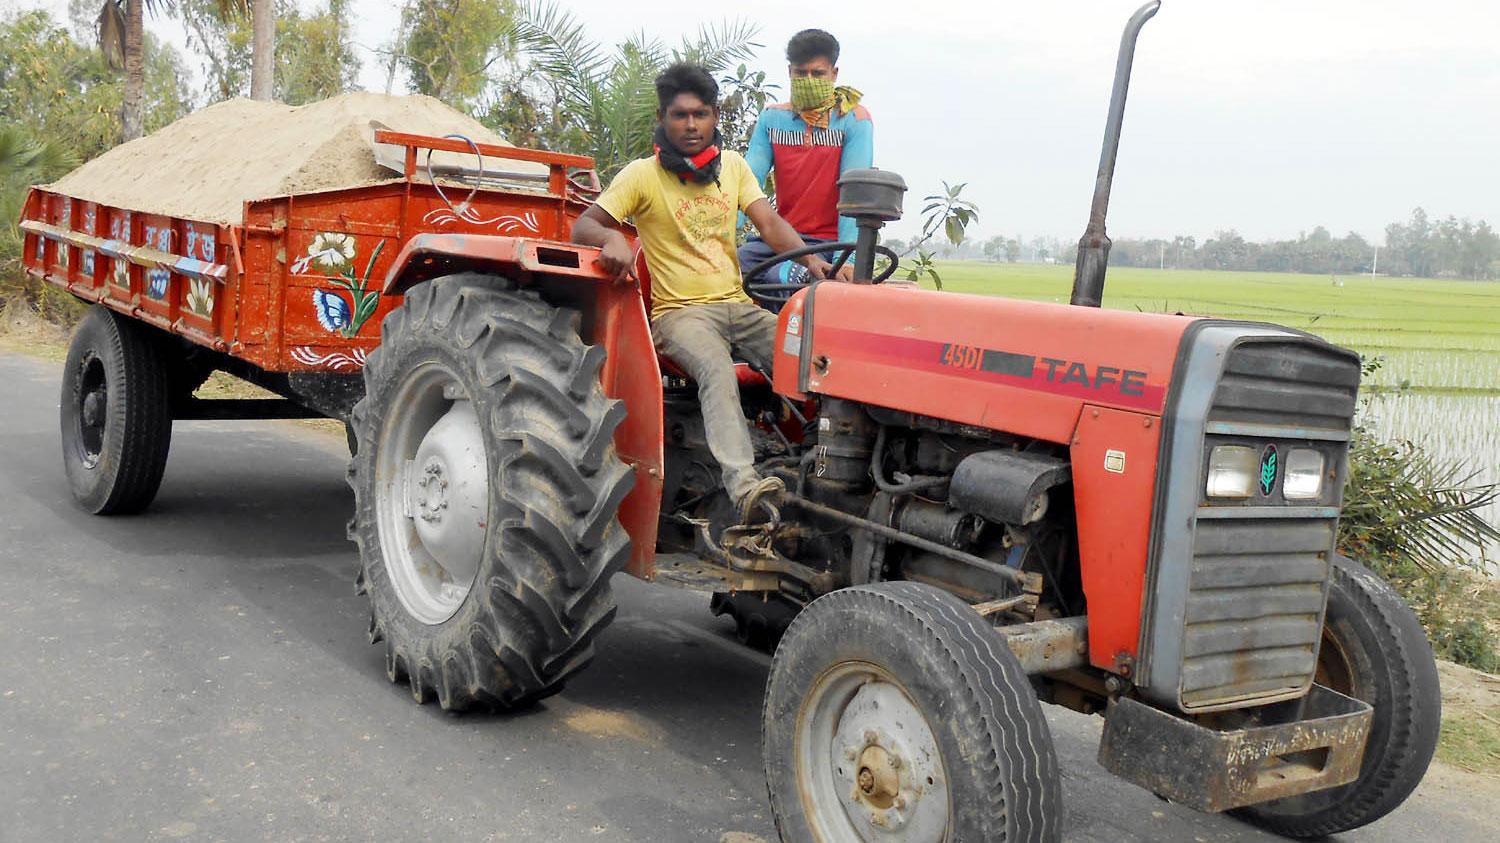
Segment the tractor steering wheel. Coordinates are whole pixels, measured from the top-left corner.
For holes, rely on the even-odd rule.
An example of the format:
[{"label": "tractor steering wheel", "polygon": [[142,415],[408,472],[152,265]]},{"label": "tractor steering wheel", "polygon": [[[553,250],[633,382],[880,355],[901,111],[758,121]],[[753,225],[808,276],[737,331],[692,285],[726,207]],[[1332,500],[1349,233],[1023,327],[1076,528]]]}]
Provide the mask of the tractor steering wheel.
[{"label": "tractor steering wheel", "polygon": [[[851,257],[857,244],[853,242],[836,242],[809,245],[775,255],[757,264],[743,274],[744,290],[756,302],[775,305],[784,304],[793,293],[810,286],[811,282],[768,283],[764,282],[749,283],[749,279],[758,277],[769,268],[807,255],[835,251],[840,252],[830,269],[830,275],[836,273]],[[873,251],[889,259],[887,267],[867,283],[880,283],[888,279],[899,267],[899,254],[885,245],[876,245]],[[780,295],[767,295],[772,292],[780,293]]]}]

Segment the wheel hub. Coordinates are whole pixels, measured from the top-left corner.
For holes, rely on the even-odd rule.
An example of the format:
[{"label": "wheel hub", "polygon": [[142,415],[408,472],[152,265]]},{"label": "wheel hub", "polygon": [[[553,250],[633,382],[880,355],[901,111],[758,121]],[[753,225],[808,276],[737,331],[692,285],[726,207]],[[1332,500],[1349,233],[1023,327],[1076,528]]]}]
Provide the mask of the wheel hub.
[{"label": "wheel hub", "polygon": [[92,427],[101,426],[105,413],[105,405],[106,397],[102,390],[94,390],[85,395],[82,404],[82,419],[85,425]]},{"label": "wheel hub", "polygon": [[805,714],[809,748],[821,745],[827,754],[823,759],[799,751],[800,776],[806,776],[810,814],[815,814],[826,839],[866,841],[940,841],[948,825],[950,806],[941,753],[933,731],[903,688],[878,669],[865,670],[853,664],[835,668],[811,697]]},{"label": "wheel hub", "polygon": [[415,496],[420,518],[430,524],[440,521],[444,510],[448,509],[447,491],[449,487],[445,465],[439,457],[431,457],[423,467],[415,482],[416,488]]},{"label": "wheel hub", "polygon": [[898,770],[902,763],[901,756],[892,754],[877,743],[867,746],[858,758],[857,791],[851,795],[876,810],[889,810],[900,796],[901,784]]},{"label": "wheel hub", "polygon": [[376,473],[380,480],[380,500],[377,505],[382,554],[400,602],[413,617],[426,624],[439,624],[453,616],[468,598],[482,560],[488,534],[489,472],[482,431],[474,405],[455,378],[441,366],[432,364],[413,370],[392,399],[388,418],[376,446]]},{"label": "wheel hub", "polygon": [[105,370],[102,361],[95,356],[83,362],[79,379],[78,430],[81,449],[81,461],[85,467],[90,468],[97,466],[104,447],[104,439],[107,416],[108,388]]}]

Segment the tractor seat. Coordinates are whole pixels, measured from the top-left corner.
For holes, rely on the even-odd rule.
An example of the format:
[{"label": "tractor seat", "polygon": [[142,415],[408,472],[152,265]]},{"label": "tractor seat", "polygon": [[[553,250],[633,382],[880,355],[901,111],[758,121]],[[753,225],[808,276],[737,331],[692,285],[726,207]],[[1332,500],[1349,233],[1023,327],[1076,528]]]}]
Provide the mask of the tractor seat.
[{"label": "tractor seat", "polygon": [[[735,361],[734,365],[736,380],[741,388],[759,386],[770,387],[769,381],[761,374],[752,369],[746,362]],[[663,373],[691,380],[690,376],[669,358],[658,355],[659,365]]]}]

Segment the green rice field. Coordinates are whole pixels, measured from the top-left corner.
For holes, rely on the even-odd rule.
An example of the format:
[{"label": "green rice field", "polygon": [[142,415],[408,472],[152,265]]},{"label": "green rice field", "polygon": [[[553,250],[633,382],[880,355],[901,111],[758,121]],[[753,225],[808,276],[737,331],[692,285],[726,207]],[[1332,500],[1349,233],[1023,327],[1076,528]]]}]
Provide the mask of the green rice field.
[{"label": "green rice field", "polygon": [[[1500,282],[1300,275],[1264,273],[1111,268],[1105,285],[1105,307],[1268,321],[1308,331],[1370,357],[1384,358],[1380,370],[1363,386],[1362,421],[1385,438],[1417,441],[1439,456],[1466,462],[1479,482],[1500,482]],[[938,265],[945,290],[1066,303],[1071,290],[1072,266],[953,262]],[[1487,514],[1492,522],[1500,522],[1500,513],[1493,505]]]}]

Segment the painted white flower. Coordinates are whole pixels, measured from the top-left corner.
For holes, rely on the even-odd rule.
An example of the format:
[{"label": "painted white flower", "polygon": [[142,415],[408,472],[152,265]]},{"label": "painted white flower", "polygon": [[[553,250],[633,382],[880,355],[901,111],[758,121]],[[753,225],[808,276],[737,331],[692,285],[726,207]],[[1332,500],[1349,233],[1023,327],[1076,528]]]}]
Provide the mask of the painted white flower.
[{"label": "painted white flower", "polygon": [[130,283],[128,271],[128,264],[124,259],[118,258],[113,258],[113,273],[114,283],[119,287],[128,289]]},{"label": "painted white flower", "polygon": [[330,270],[336,270],[352,261],[356,253],[355,238],[351,235],[335,232],[322,232],[315,235],[307,254],[318,264]]},{"label": "painted white flower", "polygon": [[187,299],[187,303],[190,309],[195,313],[206,317],[212,314],[214,304],[212,283],[209,279],[195,278],[190,278],[190,287]]}]

